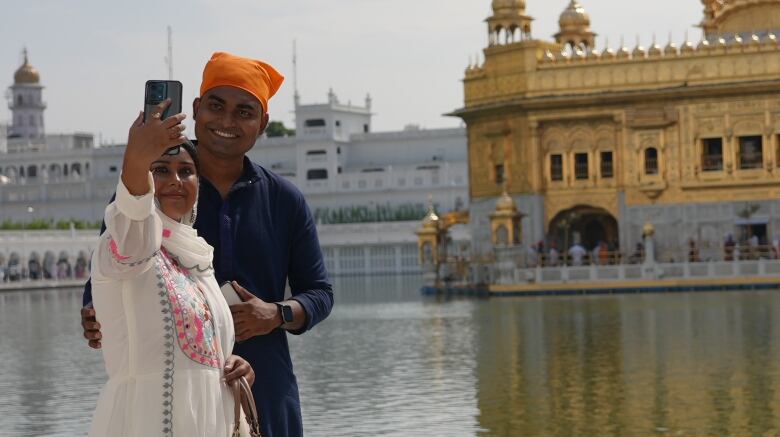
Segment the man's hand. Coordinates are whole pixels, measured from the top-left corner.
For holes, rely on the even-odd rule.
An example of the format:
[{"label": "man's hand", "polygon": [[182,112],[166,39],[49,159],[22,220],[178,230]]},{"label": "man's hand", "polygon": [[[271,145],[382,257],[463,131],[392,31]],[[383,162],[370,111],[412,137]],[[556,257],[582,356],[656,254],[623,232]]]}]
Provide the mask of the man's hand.
[{"label": "man's hand", "polygon": [[101,343],[102,335],[100,331],[100,323],[96,321],[95,311],[91,306],[86,306],[81,309],[82,325],[84,332],[84,336],[88,341],[89,346],[94,349],[99,349],[102,347]]},{"label": "man's hand", "polygon": [[271,332],[282,324],[282,319],[276,304],[265,302],[252,294],[238,284],[234,280],[232,284],[243,301],[243,303],[230,306],[234,322],[236,336],[236,340],[240,342],[259,335],[265,335]]}]

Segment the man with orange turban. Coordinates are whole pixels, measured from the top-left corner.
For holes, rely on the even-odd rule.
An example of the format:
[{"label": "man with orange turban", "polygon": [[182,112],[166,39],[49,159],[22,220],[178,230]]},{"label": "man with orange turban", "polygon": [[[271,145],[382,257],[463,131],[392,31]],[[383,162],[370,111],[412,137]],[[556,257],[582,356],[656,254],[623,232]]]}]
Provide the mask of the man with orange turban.
[{"label": "man with orange turban", "polygon": [[[249,361],[256,375],[253,391],[265,437],[303,436],[299,397],[286,334],[302,334],[327,317],[333,305],[333,294],[320,249],[314,220],[301,192],[287,180],[251,161],[245,156],[266,128],[269,118],[269,101],[282,84],[284,77],[267,63],[218,51],[211,58],[204,69],[200,95],[193,103],[193,110],[201,177],[195,229],[214,249],[214,267],[218,282],[231,281],[244,302],[231,306],[237,342],[234,352]],[[94,348],[100,348],[100,326],[94,319],[94,310],[85,307],[92,301],[89,282],[85,291],[82,318],[86,337]],[[292,298],[284,300],[285,282],[290,284]]]}]

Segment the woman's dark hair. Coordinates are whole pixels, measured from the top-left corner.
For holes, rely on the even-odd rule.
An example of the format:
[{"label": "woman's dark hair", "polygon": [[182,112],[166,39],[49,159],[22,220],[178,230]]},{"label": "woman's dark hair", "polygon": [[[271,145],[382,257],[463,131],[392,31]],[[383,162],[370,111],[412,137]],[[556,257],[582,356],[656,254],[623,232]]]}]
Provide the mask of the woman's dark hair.
[{"label": "woman's dark hair", "polygon": [[199,161],[196,148],[190,141],[181,144],[167,149],[163,155],[178,155],[183,148],[192,158],[197,174],[200,175],[200,170]]}]

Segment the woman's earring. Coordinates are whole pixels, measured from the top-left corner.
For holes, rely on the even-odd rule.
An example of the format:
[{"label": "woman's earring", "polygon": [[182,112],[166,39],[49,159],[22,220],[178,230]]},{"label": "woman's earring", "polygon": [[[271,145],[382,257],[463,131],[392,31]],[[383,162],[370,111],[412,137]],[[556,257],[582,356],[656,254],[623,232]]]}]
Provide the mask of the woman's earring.
[{"label": "woman's earring", "polygon": [[196,220],[197,216],[197,203],[198,205],[197,199],[191,211],[189,223],[192,227],[193,226]]}]

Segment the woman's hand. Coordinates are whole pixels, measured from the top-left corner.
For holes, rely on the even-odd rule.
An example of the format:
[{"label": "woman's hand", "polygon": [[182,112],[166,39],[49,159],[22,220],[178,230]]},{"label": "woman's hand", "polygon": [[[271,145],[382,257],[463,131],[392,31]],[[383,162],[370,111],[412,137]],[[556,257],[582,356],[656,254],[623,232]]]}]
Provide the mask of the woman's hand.
[{"label": "woman's hand", "polygon": [[164,120],[160,119],[161,115],[171,103],[171,99],[167,99],[156,106],[146,122],[143,121],[144,116],[142,111],[129,129],[128,142],[124,157],[122,176],[123,182],[131,194],[138,196],[149,193],[148,173],[150,166],[157,159],[168,149],[187,141],[187,137],[182,134],[186,127],[181,123],[187,116],[182,113],[170,116]]},{"label": "woman's hand", "polygon": [[227,384],[230,384],[242,376],[245,376],[250,386],[253,385],[255,378],[255,374],[252,368],[246,360],[236,355],[231,355],[226,361],[224,369],[225,374],[224,379]]}]

